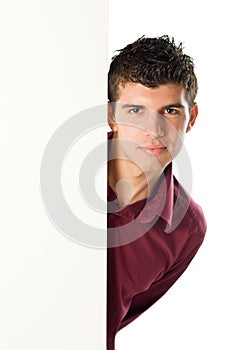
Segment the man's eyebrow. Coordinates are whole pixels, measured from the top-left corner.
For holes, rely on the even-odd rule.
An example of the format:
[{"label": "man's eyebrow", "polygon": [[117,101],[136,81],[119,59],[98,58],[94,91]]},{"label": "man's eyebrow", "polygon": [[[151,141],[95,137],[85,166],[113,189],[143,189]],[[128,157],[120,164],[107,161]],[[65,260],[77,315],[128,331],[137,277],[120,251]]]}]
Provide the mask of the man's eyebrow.
[{"label": "man's eyebrow", "polygon": [[141,108],[145,108],[145,106],[144,105],[130,104],[126,103],[128,104],[122,104],[121,108],[123,109],[130,108],[137,108],[135,107]]},{"label": "man's eyebrow", "polygon": [[168,108],[177,108],[184,109],[185,107],[183,104],[179,103],[173,103],[165,105],[160,108],[162,110]]}]

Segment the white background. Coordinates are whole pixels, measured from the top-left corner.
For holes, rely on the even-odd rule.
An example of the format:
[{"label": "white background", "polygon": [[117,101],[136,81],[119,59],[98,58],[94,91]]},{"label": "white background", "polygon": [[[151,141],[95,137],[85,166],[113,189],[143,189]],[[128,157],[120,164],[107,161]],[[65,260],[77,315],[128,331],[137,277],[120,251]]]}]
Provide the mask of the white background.
[{"label": "white background", "polygon": [[199,85],[199,93],[197,99],[199,106],[199,115],[195,126],[186,138],[186,145],[191,159],[194,178],[192,196],[203,208],[208,226],[207,234],[203,245],[188,269],[164,297],[136,320],[118,333],[116,340],[116,350],[140,349],[157,350],[180,349],[178,350],[228,349],[233,349],[232,330],[232,297],[233,293],[232,272],[232,193],[231,173],[232,143],[232,120],[233,116],[231,108],[232,94],[232,26],[230,1],[213,2],[161,1],[146,0],[142,1],[124,0],[110,1],[109,34],[109,61],[115,50],[120,49],[143,35],[152,37],[167,34],[173,36],[177,42],[184,42],[185,52],[194,58]]},{"label": "white background", "polygon": [[[101,350],[105,348],[106,263],[106,251],[87,248],[67,239],[52,225],[43,207],[40,191],[40,166],[43,152],[51,136],[60,125],[79,111],[106,102],[107,45],[107,2],[103,0],[37,0],[7,1],[1,0],[0,5],[0,114],[1,121],[0,132],[1,153],[0,198],[0,349],[5,350]],[[107,133],[103,132],[104,140]]]}]

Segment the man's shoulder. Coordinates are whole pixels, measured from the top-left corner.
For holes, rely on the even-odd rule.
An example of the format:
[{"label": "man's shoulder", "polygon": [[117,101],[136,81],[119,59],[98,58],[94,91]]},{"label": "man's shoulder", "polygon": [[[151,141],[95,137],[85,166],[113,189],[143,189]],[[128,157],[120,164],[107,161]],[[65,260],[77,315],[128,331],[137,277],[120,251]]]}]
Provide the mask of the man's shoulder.
[{"label": "man's shoulder", "polygon": [[191,229],[197,228],[199,232],[204,233],[205,233],[207,225],[206,222],[205,218],[204,213],[201,207],[191,196],[178,181],[174,176],[174,195],[175,199],[174,210],[174,214],[179,215],[183,212],[183,219],[187,225],[189,225]]},{"label": "man's shoulder", "polygon": [[206,231],[207,226],[206,221],[203,210],[202,209],[200,205],[198,204],[191,198],[190,204],[189,207],[189,214],[198,227],[200,232],[205,233]]}]

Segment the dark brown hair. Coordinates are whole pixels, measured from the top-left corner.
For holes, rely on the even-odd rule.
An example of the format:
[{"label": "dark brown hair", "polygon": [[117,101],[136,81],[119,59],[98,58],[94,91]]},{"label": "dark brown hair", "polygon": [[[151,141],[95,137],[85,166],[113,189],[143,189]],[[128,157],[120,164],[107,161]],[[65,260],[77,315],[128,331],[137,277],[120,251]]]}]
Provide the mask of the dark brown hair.
[{"label": "dark brown hair", "polygon": [[192,107],[197,93],[197,80],[194,69],[193,59],[187,55],[183,53],[183,44],[175,45],[174,38],[165,35],[157,38],[145,38],[144,36],[140,38],[133,43],[118,51],[119,53],[112,58],[108,76],[108,97],[110,102],[116,102],[118,97],[118,89],[121,85],[123,88],[126,83],[131,82],[140,83],[145,86],[150,87],[157,87],[163,84],[172,83],[176,83],[181,85],[185,88],[187,100],[190,107]]}]

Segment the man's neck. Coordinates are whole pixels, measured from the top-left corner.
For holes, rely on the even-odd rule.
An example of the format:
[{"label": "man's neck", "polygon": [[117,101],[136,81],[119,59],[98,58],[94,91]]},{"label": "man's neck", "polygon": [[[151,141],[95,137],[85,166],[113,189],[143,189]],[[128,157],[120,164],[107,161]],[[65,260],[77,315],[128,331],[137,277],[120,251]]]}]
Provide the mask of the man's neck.
[{"label": "man's neck", "polygon": [[145,199],[150,196],[155,189],[160,179],[162,174],[162,170],[155,173],[149,172],[145,174],[139,167],[132,162],[128,160],[122,159],[115,159],[108,162],[108,181],[109,185],[115,193],[121,206],[125,206],[136,202],[140,200]]}]

